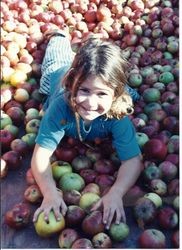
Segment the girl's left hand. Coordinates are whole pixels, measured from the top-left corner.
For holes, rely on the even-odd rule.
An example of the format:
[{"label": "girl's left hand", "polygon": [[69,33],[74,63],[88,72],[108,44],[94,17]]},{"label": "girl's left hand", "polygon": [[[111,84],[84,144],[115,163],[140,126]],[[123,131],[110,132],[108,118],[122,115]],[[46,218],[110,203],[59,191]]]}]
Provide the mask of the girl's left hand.
[{"label": "girl's left hand", "polygon": [[[124,209],[123,204],[122,198],[120,196],[117,192],[113,190],[112,192],[111,190],[106,194],[95,204],[91,210],[92,211],[99,209],[101,207],[103,207],[103,223],[106,224],[106,229],[110,229],[109,228],[112,222],[114,222],[118,225],[121,221],[126,222],[126,218]],[[113,220],[115,216],[115,221],[113,221]]]}]

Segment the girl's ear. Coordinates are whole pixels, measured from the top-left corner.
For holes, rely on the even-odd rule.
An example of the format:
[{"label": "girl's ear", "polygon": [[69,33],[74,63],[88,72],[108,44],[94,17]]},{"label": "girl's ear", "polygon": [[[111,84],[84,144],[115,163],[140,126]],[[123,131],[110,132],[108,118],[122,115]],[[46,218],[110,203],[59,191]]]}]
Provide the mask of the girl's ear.
[{"label": "girl's ear", "polygon": [[125,91],[122,95],[116,98],[115,99],[112,104],[110,111],[106,114],[106,117],[111,118],[113,118],[120,119],[126,115],[129,115],[133,113],[134,112],[133,103],[131,96],[126,92]]}]

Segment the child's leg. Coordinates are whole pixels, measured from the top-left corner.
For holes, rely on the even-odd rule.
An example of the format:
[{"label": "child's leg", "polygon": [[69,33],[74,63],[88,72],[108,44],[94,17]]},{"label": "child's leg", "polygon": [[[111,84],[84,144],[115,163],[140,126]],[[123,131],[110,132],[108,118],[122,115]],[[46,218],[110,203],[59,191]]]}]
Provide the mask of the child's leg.
[{"label": "child's leg", "polygon": [[48,95],[50,94],[50,79],[52,74],[57,70],[67,65],[71,65],[74,56],[69,39],[60,35],[56,35],[58,36],[52,36],[47,46],[41,69],[42,75],[40,81],[40,93],[42,93]]}]

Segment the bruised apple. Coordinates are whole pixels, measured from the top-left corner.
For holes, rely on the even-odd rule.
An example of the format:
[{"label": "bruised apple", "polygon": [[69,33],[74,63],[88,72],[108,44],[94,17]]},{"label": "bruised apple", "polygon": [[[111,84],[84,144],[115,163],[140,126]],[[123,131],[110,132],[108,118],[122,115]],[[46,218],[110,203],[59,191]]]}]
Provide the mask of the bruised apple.
[{"label": "bruised apple", "polygon": [[102,221],[102,212],[97,210],[95,211],[94,211],[87,215],[84,219],[82,223],[82,229],[84,233],[90,236],[93,236],[98,233],[103,232],[104,232],[104,227],[105,227]]},{"label": "bruised apple", "polygon": [[62,231],[65,227],[65,220],[63,216],[60,217],[62,218],[58,221],[57,221],[53,212],[52,210],[49,214],[49,220],[48,222],[44,220],[44,214],[42,211],[39,215],[37,220],[34,224],[35,230],[38,235],[42,237],[49,237],[54,234]]},{"label": "bruised apple", "polygon": [[71,248],[72,244],[79,238],[79,235],[75,229],[69,228],[67,228],[63,230],[59,236],[58,241],[59,246],[62,250],[62,248],[67,248],[67,249]]},{"label": "bruised apple", "polygon": [[72,245],[71,248],[74,249],[93,249],[93,245],[91,241],[92,240],[90,240],[86,238],[79,238],[81,239],[77,239]]},{"label": "bruised apple", "polygon": [[80,207],[76,205],[70,205],[70,207],[69,205],[65,216],[66,224],[67,225],[72,227],[80,225],[80,224],[84,218],[86,214],[84,210]]},{"label": "bruised apple", "polygon": [[152,249],[165,248],[166,246],[166,238],[164,234],[160,230],[154,229],[147,229],[143,231],[139,237],[139,244],[141,248],[154,248]]},{"label": "bruised apple", "polygon": [[112,247],[112,242],[110,236],[103,232],[102,232],[100,233],[99,233],[93,236],[92,241],[94,248],[99,249],[107,249]]},{"label": "bruised apple", "polygon": [[31,203],[39,203],[41,202],[43,197],[41,192],[37,184],[33,184],[28,187],[26,189],[24,193],[24,196],[25,200]]},{"label": "bruised apple", "polygon": [[157,211],[157,209],[154,203],[149,199],[145,197],[141,197],[143,198],[139,198],[134,206],[134,216],[137,222],[139,227],[144,228],[144,225],[149,223],[152,222],[156,215]]},{"label": "bruised apple", "polygon": [[66,204],[69,205],[78,205],[80,200],[81,194],[79,191],[75,190],[66,190],[68,191],[63,191],[63,198]]},{"label": "bruised apple", "polygon": [[30,209],[28,205],[24,203],[17,203],[19,204],[15,204],[12,209],[6,212],[5,217],[5,221],[7,225],[13,228],[19,229],[25,227],[30,221],[30,217],[31,213]]}]

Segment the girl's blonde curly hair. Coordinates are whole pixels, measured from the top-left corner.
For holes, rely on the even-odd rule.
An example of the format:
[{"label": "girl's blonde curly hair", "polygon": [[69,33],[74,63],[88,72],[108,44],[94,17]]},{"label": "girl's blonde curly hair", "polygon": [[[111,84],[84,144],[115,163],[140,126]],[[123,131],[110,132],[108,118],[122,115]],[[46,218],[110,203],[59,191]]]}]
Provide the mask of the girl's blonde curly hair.
[{"label": "girl's blonde curly hair", "polygon": [[119,46],[114,43],[110,41],[105,41],[100,39],[94,38],[89,38],[79,50],[76,54],[72,64],[65,76],[62,83],[65,88],[68,92],[69,96],[68,100],[74,112],[76,112],[76,104],[75,99],[79,86],[89,77],[93,75],[101,78],[105,83],[108,86],[114,90],[115,98],[112,105],[110,111],[106,115],[107,118],[114,118],[119,119],[126,115],[133,113],[133,105],[132,100],[130,96],[125,90],[125,86],[127,82],[126,72],[129,66],[128,62],[127,62],[123,56],[122,51]]}]

